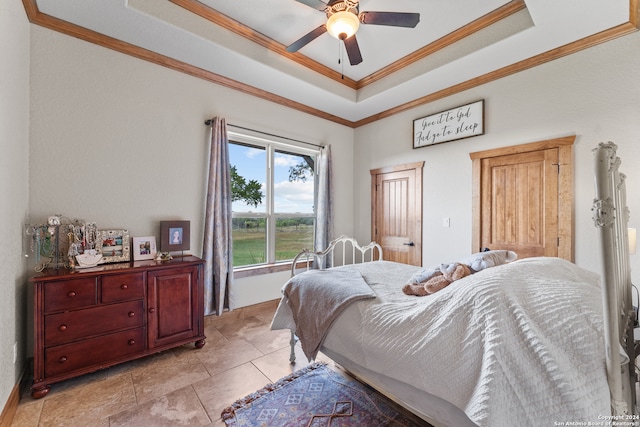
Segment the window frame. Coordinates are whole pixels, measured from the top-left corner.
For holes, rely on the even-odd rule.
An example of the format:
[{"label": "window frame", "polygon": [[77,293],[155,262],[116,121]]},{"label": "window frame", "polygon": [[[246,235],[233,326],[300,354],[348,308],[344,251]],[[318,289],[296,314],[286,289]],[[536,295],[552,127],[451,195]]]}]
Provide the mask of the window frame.
[{"label": "window frame", "polygon": [[[265,212],[232,212],[232,218],[265,218],[266,228],[265,242],[266,258],[265,263],[253,264],[233,267],[234,274],[237,278],[288,270],[293,260],[276,261],[275,257],[276,251],[276,220],[283,217],[288,218],[312,218],[317,221],[317,208],[318,186],[317,161],[320,154],[320,149],[307,148],[282,141],[275,137],[266,138],[239,132],[227,131],[228,144],[252,146],[265,149],[266,155],[266,176],[265,185],[266,189],[265,202]],[[315,165],[313,173],[313,201],[313,213],[297,213],[275,212],[274,193],[274,171],[273,162],[276,151],[282,151],[294,155],[307,155],[315,157]],[[313,238],[315,242],[315,229]]]}]

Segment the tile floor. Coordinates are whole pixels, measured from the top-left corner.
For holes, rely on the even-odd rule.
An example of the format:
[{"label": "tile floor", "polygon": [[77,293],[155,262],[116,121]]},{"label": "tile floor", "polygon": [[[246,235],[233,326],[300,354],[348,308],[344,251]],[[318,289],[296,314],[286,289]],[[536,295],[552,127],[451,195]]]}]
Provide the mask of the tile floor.
[{"label": "tile floor", "polygon": [[[277,302],[270,302],[249,308],[235,310],[220,317],[210,316],[205,318],[206,345],[198,350],[191,344],[107,369],[52,385],[51,392],[44,398],[37,400],[31,398],[27,382],[11,427],[87,426],[104,427],[137,426],[144,425],[156,427],[184,425],[191,426],[225,426],[220,417],[221,410],[235,401],[286,375],[307,365],[306,359],[297,345],[297,364],[289,364],[289,331],[271,331],[269,327]],[[319,360],[331,362],[320,354]]]}]

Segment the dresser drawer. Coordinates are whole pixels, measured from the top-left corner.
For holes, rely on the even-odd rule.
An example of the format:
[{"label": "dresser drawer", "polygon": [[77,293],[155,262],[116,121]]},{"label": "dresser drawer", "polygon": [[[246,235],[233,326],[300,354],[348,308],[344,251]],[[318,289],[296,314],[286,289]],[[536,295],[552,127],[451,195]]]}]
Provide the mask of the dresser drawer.
[{"label": "dresser drawer", "polygon": [[139,273],[121,274],[102,277],[101,286],[101,301],[104,303],[116,302],[136,299],[140,299],[144,297],[144,273]]},{"label": "dresser drawer", "polygon": [[118,360],[145,350],[145,327],[136,329],[120,332],[75,343],[46,348],[44,352],[44,365],[45,377],[68,373],[80,369],[95,366],[97,370],[105,363]]},{"label": "dresser drawer", "polygon": [[144,305],[143,300],[133,301],[59,313],[45,316],[45,336],[44,343],[46,347],[71,342],[89,336],[93,336],[116,331],[133,328],[144,325]]},{"label": "dresser drawer", "polygon": [[44,309],[45,313],[84,307],[97,304],[97,277],[89,277],[87,278],[70,279],[62,281],[53,281],[45,283],[44,288]]}]

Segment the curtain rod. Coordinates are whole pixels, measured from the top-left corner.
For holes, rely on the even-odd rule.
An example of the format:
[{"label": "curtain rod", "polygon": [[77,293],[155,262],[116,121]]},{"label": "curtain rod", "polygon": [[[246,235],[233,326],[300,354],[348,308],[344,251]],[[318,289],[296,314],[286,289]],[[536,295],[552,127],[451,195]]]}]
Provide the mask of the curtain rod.
[{"label": "curtain rod", "polygon": [[[269,133],[262,131],[244,127],[232,124],[227,125],[235,128],[244,130],[254,132],[273,137],[275,137],[304,144],[312,146],[319,148],[324,148],[324,146],[315,144],[308,142],[295,139],[274,134]],[[205,126],[210,126],[214,120],[210,119],[204,122]]]}]

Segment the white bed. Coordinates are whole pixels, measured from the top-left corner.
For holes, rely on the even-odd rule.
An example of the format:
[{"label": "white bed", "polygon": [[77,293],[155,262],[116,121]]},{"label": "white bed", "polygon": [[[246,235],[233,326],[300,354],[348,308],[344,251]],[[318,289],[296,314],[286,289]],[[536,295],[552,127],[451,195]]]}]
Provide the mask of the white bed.
[{"label": "white bed", "polygon": [[[631,307],[628,268],[621,260],[629,257],[620,243],[626,239],[626,210],[623,197],[607,197],[603,189],[620,187],[606,184],[598,187],[596,200],[621,199],[622,204],[612,210],[609,203],[594,203],[594,218],[599,229],[611,227],[614,233],[603,232],[605,263],[612,246],[622,250],[613,258],[615,274],[603,274],[604,288],[598,275],[557,258],[529,258],[486,269],[459,280],[433,295],[418,297],[403,294],[401,288],[419,268],[386,261],[373,261],[332,268],[316,275],[333,287],[331,274],[357,272],[374,293],[369,299],[365,293],[340,311],[331,322],[326,336],[321,333],[321,351],[347,370],[396,400],[435,426],[479,427],[568,425],[572,423],[603,423],[615,416],[617,421],[629,421],[635,412],[634,371],[624,364],[626,355],[633,359],[633,342],[624,337],[629,334]],[[318,313],[321,305],[316,297],[296,307],[290,288],[312,273],[295,275],[285,287],[287,291],[273,319],[272,329],[290,329],[307,338],[311,334],[302,330],[306,324],[321,322],[322,315],[309,321],[302,319],[306,313]],[[607,161],[606,173],[598,178],[599,183],[618,173],[608,166],[619,164],[615,159],[615,145],[601,145],[596,151],[596,165]],[[609,282],[618,281],[622,275],[622,287],[610,287]],[[313,358],[312,346],[306,345],[305,353]],[[617,314],[603,317],[603,308]],[[621,356],[622,344],[626,350]]]}]

